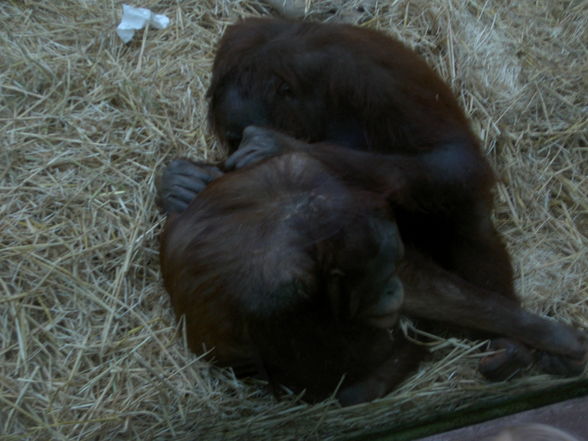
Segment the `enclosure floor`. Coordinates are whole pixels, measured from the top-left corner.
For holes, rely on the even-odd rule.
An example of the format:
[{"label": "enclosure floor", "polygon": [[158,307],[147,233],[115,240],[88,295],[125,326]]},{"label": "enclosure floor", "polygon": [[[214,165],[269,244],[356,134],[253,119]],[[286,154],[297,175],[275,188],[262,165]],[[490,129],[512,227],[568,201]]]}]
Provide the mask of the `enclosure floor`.
[{"label": "enclosure floor", "polygon": [[577,398],[527,411],[522,412],[444,433],[420,439],[417,441],[478,441],[495,434],[505,427],[529,423],[540,423],[554,426],[576,436],[583,441],[588,441],[588,396]]}]

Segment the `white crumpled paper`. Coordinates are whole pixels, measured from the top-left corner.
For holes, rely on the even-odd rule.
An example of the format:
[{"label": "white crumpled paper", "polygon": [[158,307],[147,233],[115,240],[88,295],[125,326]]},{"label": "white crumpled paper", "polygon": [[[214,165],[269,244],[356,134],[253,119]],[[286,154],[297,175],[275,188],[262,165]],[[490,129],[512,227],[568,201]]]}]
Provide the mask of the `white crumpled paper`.
[{"label": "white crumpled paper", "polygon": [[154,13],[148,9],[144,8],[137,8],[123,3],[123,13],[121,21],[116,30],[117,33],[122,40],[126,43],[130,41],[134,35],[135,31],[144,28],[147,24],[158,29],[163,29],[167,27],[170,21],[170,19],[164,15]]}]

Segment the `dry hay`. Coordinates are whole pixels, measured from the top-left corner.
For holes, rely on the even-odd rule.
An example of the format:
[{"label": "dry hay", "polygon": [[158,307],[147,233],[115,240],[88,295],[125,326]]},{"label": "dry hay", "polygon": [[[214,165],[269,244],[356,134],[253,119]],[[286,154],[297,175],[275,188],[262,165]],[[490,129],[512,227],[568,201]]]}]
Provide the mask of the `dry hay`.
[{"label": "dry hay", "polygon": [[[341,410],[333,400],[310,407],[293,397],[276,403],[259,383],[236,381],[228,370],[216,369],[197,359],[186,348],[161,285],[157,257],[157,236],[162,220],[154,205],[154,178],[161,165],[179,154],[208,160],[222,155],[205,128],[205,96],[215,44],[226,25],[241,16],[272,13],[268,7],[246,0],[146,0],[141,4],[173,19],[168,30],[140,32],[127,47],[113,33],[122,9],[119,1],[17,0],[0,2],[0,291],[0,438],[41,440],[212,439],[328,439],[402,421],[413,421],[431,412],[458,408],[502,394],[513,394],[565,381],[532,372],[511,383],[487,384],[476,371],[480,342],[437,338],[433,359],[395,393],[377,402]],[[371,1],[361,14],[348,14],[359,2],[350,2],[337,15],[329,12],[335,2],[306,1],[309,18],[334,21],[342,16],[398,36],[426,57],[456,91],[501,179],[497,193],[496,221],[512,252],[517,273],[517,285],[528,309],[588,328],[588,249],[587,78],[587,5],[586,1],[399,0]]]}]

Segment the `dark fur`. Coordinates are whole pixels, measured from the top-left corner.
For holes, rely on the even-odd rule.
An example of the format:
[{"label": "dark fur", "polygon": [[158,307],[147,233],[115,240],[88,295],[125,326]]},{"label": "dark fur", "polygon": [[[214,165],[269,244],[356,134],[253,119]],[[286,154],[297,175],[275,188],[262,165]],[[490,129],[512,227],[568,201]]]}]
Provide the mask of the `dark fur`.
[{"label": "dark fur", "polygon": [[345,25],[294,22],[274,19],[253,18],[245,20],[228,28],[219,45],[209,91],[210,103],[209,119],[214,132],[233,150],[241,140],[244,128],[250,125],[266,126],[310,142],[326,141],[353,149],[353,153],[325,146],[311,154],[327,164],[338,174],[352,174],[357,179],[386,190],[393,206],[404,242],[430,256],[442,267],[483,288],[493,290],[514,299],[510,259],[490,220],[494,176],[464,115],[448,87],[422,59],[399,42],[376,31]]},{"label": "dark fur", "polygon": [[[344,376],[338,396],[344,405],[381,397],[414,370],[423,357],[423,350],[397,336],[391,341],[383,328],[393,326],[401,309],[409,315],[512,338],[541,351],[546,371],[573,375],[583,368],[586,354],[585,335],[569,327],[523,311],[513,299],[475,286],[443,269],[413,247],[407,247],[405,259],[399,262],[403,249],[383,192],[373,193],[368,186],[360,186],[352,175],[340,176],[307,153],[326,146],[311,146],[272,131],[248,128],[242,151],[256,145],[281,144],[281,149],[293,151],[222,176],[216,167],[175,160],[165,171],[159,187],[163,207],[169,199],[175,208],[161,238],[161,265],[165,283],[178,316],[186,317],[188,341],[192,350],[199,354],[213,348],[212,356],[219,364],[233,366],[240,375],[262,374],[275,385],[284,384],[296,390],[307,389],[307,399],[321,399],[331,394]],[[533,359],[523,346],[511,345],[505,340],[510,351],[503,356],[493,356],[485,366],[489,376],[503,378]],[[403,305],[399,281],[403,282],[405,294]]]},{"label": "dark fur", "polygon": [[[339,381],[345,376],[341,391],[345,403],[372,399],[386,392],[417,366],[423,351],[398,338],[393,342],[386,331],[366,324],[370,317],[386,313],[394,320],[401,306],[401,297],[392,310],[380,310],[382,297],[403,295],[396,276],[396,266],[402,254],[402,247],[384,199],[376,195],[348,186],[315,160],[301,153],[279,156],[252,169],[229,173],[208,185],[186,210],[172,215],[161,238],[161,266],[165,284],[177,314],[186,316],[188,343],[197,354],[213,348],[212,356],[219,364],[233,366],[239,374],[262,373],[275,384],[285,384],[296,390],[307,389],[306,398],[321,399],[333,393]],[[369,381],[370,372],[385,363],[397,365],[398,373]],[[185,173],[189,163],[176,160],[171,166],[172,178]],[[196,182],[207,173],[217,173],[194,163]],[[361,380],[368,383],[352,393],[349,388]],[[161,188],[176,186],[167,175]],[[174,193],[163,191],[162,203]],[[396,354],[405,354],[401,361]]]},{"label": "dark fur", "polygon": [[[220,43],[209,93],[211,127],[233,153],[227,162],[229,169],[259,163],[216,179],[188,205],[219,170],[196,164],[178,163],[169,167],[160,186],[161,201],[172,215],[161,241],[161,264],[166,286],[178,315],[185,315],[191,349],[202,354],[204,343],[220,363],[230,365],[243,372],[261,372],[274,381],[298,389],[307,388],[310,397],[321,398],[329,394],[343,375],[347,375],[338,396],[347,405],[381,396],[413,370],[423,356],[419,349],[399,338],[388,341],[386,333],[359,320],[358,311],[380,303],[387,284],[377,280],[387,274],[396,258],[386,229],[393,230],[392,211],[406,247],[406,258],[395,269],[406,289],[403,310],[407,315],[508,337],[540,350],[539,360],[546,371],[570,374],[581,371],[586,359],[586,336],[562,324],[540,318],[521,309],[513,290],[511,261],[491,221],[493,174],[451,91],[415,53],[381,33],[349,26],[302,23],[271,19],[247,19],[229,28]],[[524,346],[501,340],[511,353],[489,358],[487,375],[501,378],[531,361]],[[250,125],[270,127],[293,136],[298,140],[274,131],[255,128]],[[388,241],[385,253],[374,244]],[[370,221],[388,227],[371,229]]]}]

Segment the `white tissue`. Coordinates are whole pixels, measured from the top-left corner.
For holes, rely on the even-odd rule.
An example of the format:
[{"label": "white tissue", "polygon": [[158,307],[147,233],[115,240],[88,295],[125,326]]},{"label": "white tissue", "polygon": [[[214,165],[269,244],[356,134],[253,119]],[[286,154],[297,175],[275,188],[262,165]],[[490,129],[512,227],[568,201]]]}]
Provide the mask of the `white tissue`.
[{"label": "white tissue", "polygon": [[123,13],[121,21],[116,30],[117,33],[122,40],[126,43],[130,41],[134,35],[135,31],[143,28],[148,24],[158,29],[163,29],[167,27],[170,21],[170,19],[164,15],[154,13],[148,9],[144,8],[136,8],[126,4],[123,4]]}]

